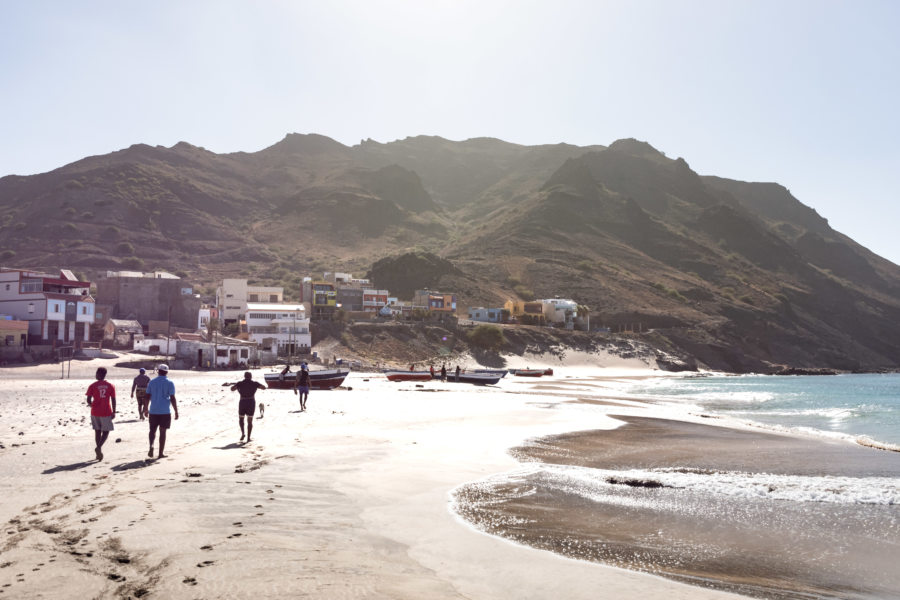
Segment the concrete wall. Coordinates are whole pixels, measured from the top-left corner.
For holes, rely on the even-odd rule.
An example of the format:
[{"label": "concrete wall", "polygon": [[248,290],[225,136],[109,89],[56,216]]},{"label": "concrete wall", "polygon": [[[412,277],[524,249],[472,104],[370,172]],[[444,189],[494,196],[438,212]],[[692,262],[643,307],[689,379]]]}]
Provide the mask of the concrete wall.
[{"label": "concrete wall", "polygon": [[178,340],[174,339],[169,340],[156,338],[145,338],[140,340],[135,339],[134,346],[134,350],[144,352],[151,353],[150,347],[158,347],[158,350],[153,350],[152,353],[163,354],[177,354]]},{"label": "concrete wall", "polygon": [[137,277],[113,277],[97,280],[97,303],[112,306],[112,313],[108,318],[123,319],[134,319],[144,324],[150,321],[170,321],[173,326],[194,330],[196,326],[201,302],[199,297],[182,294],[182,289],[188,287],[183,279],[164,279]]},{"label": "concrete wall", "polygon": [[[220,367],[232,367],[235,363],[248,365],[255,364],[259,356],[256,348],[249,346],[233,346],[220,344],[216,345],[206,342],[180,341],[176,354],[177,361],[181,368],[208,368],[213,366]],[[213,354],[218,353],[213,363]],[[241,356],[245,351],[247,356]]]}]

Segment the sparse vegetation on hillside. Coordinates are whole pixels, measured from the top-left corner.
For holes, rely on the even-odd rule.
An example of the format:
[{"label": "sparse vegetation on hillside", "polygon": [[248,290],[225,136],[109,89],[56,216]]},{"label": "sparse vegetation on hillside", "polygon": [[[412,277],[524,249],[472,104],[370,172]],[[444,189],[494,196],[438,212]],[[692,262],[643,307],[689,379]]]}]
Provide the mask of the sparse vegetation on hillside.
[{"label": "sparse vegetation on hillside", "polygon": [[182,143],[170,148],[139,145],[104,156],[94,156],[42,175],[0,178],[0,258],[6,266],[55,269],[62,265],[94,275],[107,269],[143,270],[152,267],[189,274],[195,284],[213,285],[223,277],[241,276],[284,287],[289,298],[298,298],[301,276],[336,270],[368,275],[374,284],[405,300],[422,287],[456,294],[461,313],[469,306],[500,306],[508,299],[565,297],[592,308],[591,321],[616,329],[640,323],[673,346],[690,351],[712,367],[733,370],[766,370],[777,364],[842,368],[900,368],[900,269],[832,230],[826,221],[777,184],[746,183],[696,175],[684,160],[671,160],[645,142],[625,139],[606,148],[562,145],[530,147],[483,139],[458,142],[423,136],[385,144],[366,142],[351,149],[320,135],[293,135],[261,152],[218,155]]},{"label": "sparse vegetation on hillside", "polygon": [[486,350],[495,351],[499,350],[504,345],[505,340],[502,329],[499,326],[483,324],[475,327],[467,333],[467,337],[469,344],[478,348]]}]

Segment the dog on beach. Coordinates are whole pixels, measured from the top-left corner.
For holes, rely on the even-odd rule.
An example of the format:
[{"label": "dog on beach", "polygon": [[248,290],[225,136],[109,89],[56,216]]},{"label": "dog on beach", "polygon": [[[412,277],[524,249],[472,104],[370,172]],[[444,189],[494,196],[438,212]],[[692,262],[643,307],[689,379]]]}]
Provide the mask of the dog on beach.
[{"label": "dog on beach", "polygon": [[258,407],[259,409],[259,416],[258,418],[262,419],[264,416],[265,407],[264,403],[259,403]]}]

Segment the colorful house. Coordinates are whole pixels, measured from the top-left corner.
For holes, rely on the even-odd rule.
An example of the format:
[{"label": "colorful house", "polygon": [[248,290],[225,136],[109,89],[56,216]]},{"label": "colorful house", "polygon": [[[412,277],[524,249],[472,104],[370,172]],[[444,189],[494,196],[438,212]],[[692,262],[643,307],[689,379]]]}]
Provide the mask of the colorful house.
[{"label": "colorful house", "polygon": [[367,312],[378,312],[388,305],[389,290],[363,289],[363,310]]},{"label": "colorful house", "polygon": [[452,294],[437,292],[430,290],[415,290],[413,302],[414,307],[421,307],[431,312],[434,312],[451,315],[456,313],[456,296]]},{"label": "colorful house", "polygon": [[0,311],[22,321],[27,321],[29,339],[38,342],[80,346],[80,342],[89,341],[91,326],[94,322],[94,299],[90,295],[91,282],[79,281],[70,270],[61,270],[58,276],[28,270],[3,268],[0,272]]},{"label": "colorful house", "polygon": [[333,314],[337,307],[337,292],[334,284],[329,282],[311,282],[311,291],[312,317],[327,317]]}]

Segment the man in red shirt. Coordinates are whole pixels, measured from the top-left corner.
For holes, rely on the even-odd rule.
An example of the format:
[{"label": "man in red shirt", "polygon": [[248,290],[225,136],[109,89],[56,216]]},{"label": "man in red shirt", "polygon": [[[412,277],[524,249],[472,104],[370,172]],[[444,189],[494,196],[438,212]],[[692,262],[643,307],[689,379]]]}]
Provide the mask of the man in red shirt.
[{"label": "man in red shirt", "polygon": [[95,440],[96,444],[95,453],[98,461],[103,460],[102,446],[109,436],[109,432],[114,429],[113,420],[115,416],[116,404],[115,389],[113,385],[105,380],[107,369],[101,366],[96,372],[96,381],[91,384],[86,393],[87,404],[91,407],[91,420],[92,426],[95,431]]}]

